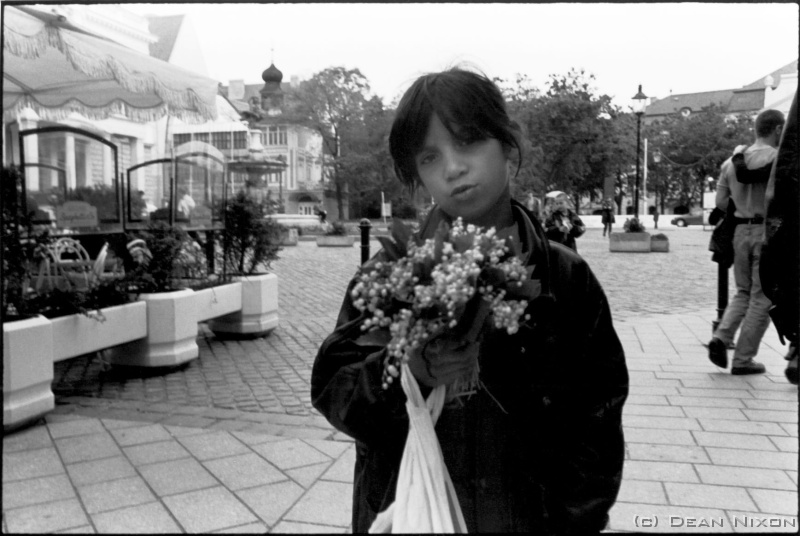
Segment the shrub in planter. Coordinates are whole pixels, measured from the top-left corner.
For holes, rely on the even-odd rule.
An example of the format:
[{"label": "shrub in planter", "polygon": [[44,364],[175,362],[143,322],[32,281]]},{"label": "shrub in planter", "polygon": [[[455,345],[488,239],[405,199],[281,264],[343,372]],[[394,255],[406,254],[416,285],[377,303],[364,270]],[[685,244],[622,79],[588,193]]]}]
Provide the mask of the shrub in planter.
[{"label": "shrub in planter", "polygon": [[276,274],[266,273],[273,261],[277,260],[286,227],[265,216],[265,207],[249,197],[243,190],[228,202],[225,211],[225,229],[221,232],[223,273],[233,275],[242,284],[241,310],[211,320],[208,326],[218,336],[262,336],[272,331],[278,325],[278,280]]},{"label": "shrub in planter", "polygon": [[347,236],[347,231],[346,227],[344,223],[340,221],[332,222],[332,223],[324,235],[329,236]]},{"label": "shrub in planter", "polygon": [[623,231],[631,233],[636,233],[645,232],[645,227],[637,217],[627,219],[623,225]]},{"label": "shrub in planter", "polygon": [[669,252],[669,240],[667,236],[661,232],[650,237],[650,241],[651,251],[660,252]]}]

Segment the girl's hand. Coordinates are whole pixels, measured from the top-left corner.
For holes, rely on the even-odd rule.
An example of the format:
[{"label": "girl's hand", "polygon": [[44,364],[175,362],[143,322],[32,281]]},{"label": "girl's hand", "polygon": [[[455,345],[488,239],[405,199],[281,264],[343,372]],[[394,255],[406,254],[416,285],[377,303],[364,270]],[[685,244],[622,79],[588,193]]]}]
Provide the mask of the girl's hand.
[{"label": "girl's hand", "polygon": [[467,375],[473,368],[478,357],[480,342],[467,342],[462,339],[457,340],[449,336],[447,331],[432,337],[426,345],[410,352],[408,364],[411,371],[419,383],[431,387],[450,384],[460,377]]}]

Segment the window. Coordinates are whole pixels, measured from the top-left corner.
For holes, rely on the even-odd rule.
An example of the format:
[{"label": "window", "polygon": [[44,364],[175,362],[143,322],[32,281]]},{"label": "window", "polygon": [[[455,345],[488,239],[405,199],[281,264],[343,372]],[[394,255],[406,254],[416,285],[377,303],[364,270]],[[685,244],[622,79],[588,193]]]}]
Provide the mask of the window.
[{"label": "window", "polygon": [[267,145],[287,145],[287,135],[285,127],[277,127],[273,126],[268,128],[267,135],[268,133]]},{"label": "window", "polygon": [[243,131],[234,132],[234,149],[247,149],[247,132]]},{"label": "window", "polygon": [[208,143],[209,139],[209,134],[207,133],[198,133],[193,136],[195,140],[203,142]]},{"label": "window", "polygon": [[190,141],[191,139],[191,134],[185,133],[187,134],[174,134],[173,138],[174,142],[174,145],[177,146]]},{"label": "window", "polygon": [[231,141],[231,133],[227,132],[214,132],[211,136],[211,144],[218,149],[223,150],[230,149]]}]

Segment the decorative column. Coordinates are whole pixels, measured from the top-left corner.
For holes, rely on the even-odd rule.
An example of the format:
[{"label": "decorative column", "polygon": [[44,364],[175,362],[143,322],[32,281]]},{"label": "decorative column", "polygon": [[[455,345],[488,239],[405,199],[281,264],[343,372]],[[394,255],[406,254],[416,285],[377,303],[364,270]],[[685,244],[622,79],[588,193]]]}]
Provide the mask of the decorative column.
[{"label": "decorative column", "polygon": [[[25,162],[29,164],[39,162],[38,136],[26,136],[24,140],[24,144],[21,149],[24,153]],[[32,108],[25,108],[20,113],[18,117],[18,123],[20,131],[31,130],[38,127],[39,117]],[[26,167],[23,171],[25,177],[26,189],[29,192],[39,191],[39,167]]]}]

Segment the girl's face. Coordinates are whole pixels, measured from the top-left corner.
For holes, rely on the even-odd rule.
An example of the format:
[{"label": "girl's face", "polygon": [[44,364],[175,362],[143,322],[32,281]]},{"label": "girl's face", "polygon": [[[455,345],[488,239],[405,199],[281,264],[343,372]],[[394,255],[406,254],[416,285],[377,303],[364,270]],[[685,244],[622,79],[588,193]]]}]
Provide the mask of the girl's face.
[{"label": "girl's face", "polygon": [[568,200],[565,198],[561,198],[561,197],[556,199],[555,206],[555,210],[559,211],[565,214],[568,212]]},{"label": "girl's face", "polygon": [[462,217],[465,222],[485,227],[492,226],[499,228],[512,224],[508,175],[508,159],[501,143],[496,139],[458,139],[453,137],[438,117],[433,115],[422,147],[415,157],[416,168],[420,179],[437,204],[452,218]]}]

